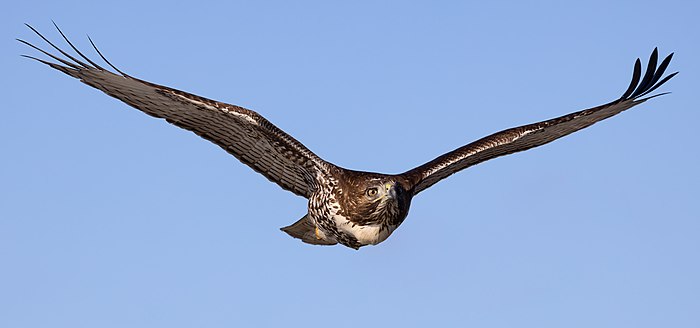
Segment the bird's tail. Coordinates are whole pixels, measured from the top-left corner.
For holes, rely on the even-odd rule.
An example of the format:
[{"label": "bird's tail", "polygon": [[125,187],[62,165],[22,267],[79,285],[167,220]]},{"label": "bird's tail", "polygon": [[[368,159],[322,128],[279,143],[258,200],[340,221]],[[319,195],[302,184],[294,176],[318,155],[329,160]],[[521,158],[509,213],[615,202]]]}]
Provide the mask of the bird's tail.
[{"label": "bird's tail", "polygon": [[316,226],[310,219],[307,214],[296,222],[290,226],[284,227],[280,229],[295,238],[300,239],[305,243],[317,245],[334,245],[337,243],[334,241],[329,241],[319,237],[316,230]]}]

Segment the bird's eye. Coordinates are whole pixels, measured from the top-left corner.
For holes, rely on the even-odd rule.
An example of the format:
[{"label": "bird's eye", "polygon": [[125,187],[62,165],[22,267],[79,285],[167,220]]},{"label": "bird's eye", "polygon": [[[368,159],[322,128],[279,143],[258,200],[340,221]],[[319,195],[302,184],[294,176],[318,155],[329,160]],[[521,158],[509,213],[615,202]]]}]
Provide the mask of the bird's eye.
[{"label": "bird's eye", "polygon": [[371,197],[373,197],[377,195],[378,191],[378,189],[373,187],[374,188],[368,188],[366,192],[367,195]]}]

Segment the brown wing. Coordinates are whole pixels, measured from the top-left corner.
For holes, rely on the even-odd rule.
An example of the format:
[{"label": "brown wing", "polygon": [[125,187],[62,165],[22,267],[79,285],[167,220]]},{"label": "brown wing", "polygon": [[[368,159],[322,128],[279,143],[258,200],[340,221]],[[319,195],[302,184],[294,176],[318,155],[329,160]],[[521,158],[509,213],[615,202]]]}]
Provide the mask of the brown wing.
[{"label": "brown wing", "polygon": [[98,53],[118,74],[113,73],[96,64],[77,50],[59,30],[65,40],[87,63],[72,56],[57,47],[33,28],[27,25],[51,46],[69,59],[67,60],[49,53],[23,40],[18,40],[62,63],[62,65],[27,56],[50,66],[110,95],[143,112],[190,131],[216,144],[252,168],[283,188],[301,196],[308,197],[314,189],[315,178],[319,172],[325,172],[333,165],[322,160],[299,142],[255,112],[238,106],[223,103],[138,79],[125,74],[108,62],[96,48]]},{"label": "brown wing", "polygon": [[635,64],[632,82],[627,90],[619,99],[604,105],[588,109],[545,121],[505,130],[488,136],[443,155],[427,163],[401,174],[414,184],[414,194],[416,194],[441,180],[463,169],[497,157],[525,150],[542,145],[587,127],[662,94],[643,98],[677,74],[677,72],[660,79],[670,62],[673,54],[668,55],[657,68],[658,50],[654,49],[644,76],[640,82],[641,72],[641,63],[638,58]]}]

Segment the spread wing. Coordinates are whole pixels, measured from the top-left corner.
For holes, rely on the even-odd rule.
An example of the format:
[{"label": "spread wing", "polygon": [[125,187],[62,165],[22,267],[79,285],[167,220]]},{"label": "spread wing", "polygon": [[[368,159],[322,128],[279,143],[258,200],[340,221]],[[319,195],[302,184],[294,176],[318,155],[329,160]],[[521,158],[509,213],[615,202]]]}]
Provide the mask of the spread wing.
[{"label": "spread wing", "polygon": [[279,186],[298,195],[308,197],[315,188],[315,178],[317,174],[329,170],[332,164],[325,162],[299,142],[255,112],[238,106],[223,103],[135,78],[122,72],[106,60],[95,46],[95,49],[102,59],[117,72],[114,73],[98,65],[76,49],[59,29],[60,33],[68,44],[83,60],[78,59],[57,47],[32,27],[27,25],[31,29],[52,47],[68,59],[61,58],[22,40],[18,40],[54,59],[63,65],[27,56],[75,78],[86,84],[102,91],[149,115],[163,119],[172,124],[190,131],[214,143]]},{"label": "spread wing", "polygon": [[635,62],[633,77],[629,87],[620,98],[607,104],[573,113],[556,118],[536,123],[508,129],[483,138],[441,156],[427,163],[401,174],[413,183],[415,194],[431,186],[441,180],[459,171],[482,162],[501,156],[525,150],[545,144],[601,121],[662,94],[645,97],[677,74],[673,73],[661,79],[671,60],[673,54],[668,55],[657,68],[658,52],[655,48],[643,78],[641,76],[641,63],[639,59]]}]

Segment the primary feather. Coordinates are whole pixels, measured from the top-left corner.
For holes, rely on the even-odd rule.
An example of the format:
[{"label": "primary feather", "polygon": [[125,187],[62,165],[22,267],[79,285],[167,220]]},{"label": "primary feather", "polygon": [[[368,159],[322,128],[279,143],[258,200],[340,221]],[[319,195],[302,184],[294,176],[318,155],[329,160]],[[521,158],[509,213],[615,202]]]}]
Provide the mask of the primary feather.
[{"label": "primary feather", "polygon": [[252,168],[283,188],[301,196],[308,197],[314,189],[313,177],[328,170],[331,165],[321,159],[299,142],[255,112],[241,107],[216,101],[164,86],[145,81],[125,74],[107,61],[108,65],[116,70],[117,74],[100,67],[81,53],[66,39],[70,45],[87,63],[79,60],[57,47],[32,27],[28,25],[32,30],[70,60],[53,55],[23,40],[18,40],[38,50],[63,64],[61,65],[30,57],[79,80],[84,83],[102,91],[151,116],[163,119],[172,124],[190,131],[216,144]]},{"label": "primary feather", "polygon": [[452,174],[472,166],[491,159],[540,146],[609,118],[661,94],[645,98],[642,98],[662,85],[678,73],[673,73],[658,81],[665,71],[672,58],[673,54],[668,55],[657,69],[656,64],[659,51],[655,48],[651,56],[648,67],[643,79],[640,83],[641,65],[639,58],[635,63],[632,81],[627,89],[621,97],[609,103],[548,120],[505,130],[495,133],[440,156],[433,160],[402,174],[415,184],[415,193],[420,192]]}]

